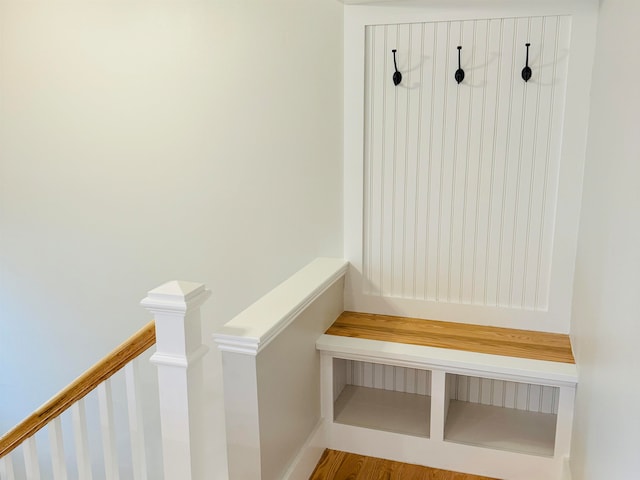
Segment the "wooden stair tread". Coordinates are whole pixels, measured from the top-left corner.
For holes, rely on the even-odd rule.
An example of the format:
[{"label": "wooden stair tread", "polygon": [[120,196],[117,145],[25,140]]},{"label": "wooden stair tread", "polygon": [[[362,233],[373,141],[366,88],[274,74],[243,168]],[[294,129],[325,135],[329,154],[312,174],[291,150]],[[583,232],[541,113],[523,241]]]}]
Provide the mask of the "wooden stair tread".
[{"label": "wooden stair tread", "polygon": [[496,480],[485,477],[448,471],[361,455],[334,450],[327,449],[323,454],[309,480],[436,480]]},{"label": "wooden stair tread", "polygon": [[496,355],[564,363],[575,364],[569,336],[561,334],[457,323],[375,314],[352,312],[347,311],[342,313],[325,333],[331,335],[441,348]]}]

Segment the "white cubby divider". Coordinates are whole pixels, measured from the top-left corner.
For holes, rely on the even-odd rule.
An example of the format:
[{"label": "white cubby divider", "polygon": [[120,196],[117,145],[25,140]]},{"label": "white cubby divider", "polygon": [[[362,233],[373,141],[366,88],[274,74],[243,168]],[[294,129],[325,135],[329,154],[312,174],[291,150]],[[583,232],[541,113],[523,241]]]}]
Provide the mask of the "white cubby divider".
[{"label": "white cubby divider", "polygon": [[[328,448],[509,480],[561,480],[569,450],[577,372],[575,364],[552,362],[324,334],[315,343],[321,354],[322,406]],[[417,389],[417,378],[422,378],[424,385]]]}]

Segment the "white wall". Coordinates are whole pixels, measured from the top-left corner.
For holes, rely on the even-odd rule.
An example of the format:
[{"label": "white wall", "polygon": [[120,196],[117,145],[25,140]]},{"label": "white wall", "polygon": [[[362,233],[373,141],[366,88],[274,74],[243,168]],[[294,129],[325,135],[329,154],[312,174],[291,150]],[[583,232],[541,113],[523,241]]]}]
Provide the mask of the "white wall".
[{"label": "white wall", "polygon": [[640,190],[637,183],[640,178],[640,95],[635,85],[640,77],[640,65],[629,49],[631,40],[637,36],[637,20],[640,16],[640,3],[633,0],[603,0],[601,4],[597,50],[594,69],[589,139],[575,282],[572,334],[579,367],[579,380],[571,462],[574,480],[593,480],[605,478],[628,480],[637,478],[640,473],[640,458],[638,454],[640,423],[638,371],[637,363],[640,334],[640,248]]},{"label": "white wall", "polygon": [[340,279],[329,288],[300,314],[296,320],[280,333],[256,358],[258,405],[259,412],[270,412],[260,415],[261,478],[276,480],[284,478],[284,473],[307,440],[309,439],[321,418],[321,401],[320,355],[315,349],[315,342],[331,325],[342,312],[344,304],[344,280]]},{"label": "white wall", "polygon": [[69,0],[52,2],[0,0],[0,361],[0,431],[5,431],[150,319],[138,303],[148,290],[172,278],[204,282],[214,293],[203,310],[206,334],[318,255],[342,256],[342,5],[334,0],[243,0],[134,2]]}]

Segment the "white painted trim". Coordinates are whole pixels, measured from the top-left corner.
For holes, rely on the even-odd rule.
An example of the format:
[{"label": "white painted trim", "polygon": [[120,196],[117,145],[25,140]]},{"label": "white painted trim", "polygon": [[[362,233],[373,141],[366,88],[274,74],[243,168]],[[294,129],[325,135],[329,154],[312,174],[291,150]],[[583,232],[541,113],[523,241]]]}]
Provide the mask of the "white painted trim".
[{"label": "white painted trim", "polygon": [[444,0],[341,0],[345,5],[345,15],[357,17],[369,25],[403,23],[418,23],[428,21],[454,20],[455,21],[496,17],[511,18],[523,16],[564,15],[580,12],[585,6],[585,0],[538,0],[534,2],[527,0],[483,0],[479,7],[477,0],[463,0],[456,2]]},{"label": "white painted trim", "polygon": [[572,480],[572,475],[570,465],[570,458],[566,455],[563,460],[563,467],[562,480]]},{"label": "white painted trim", "polygon": [[86,414],[85,399],[82,398],[71,406],[72,426],[73,424],[75,453],[77,469],[79,478],[88,480],[92,480],[91,460],[88,440]]},{"label": "white painted trim", "polygon": [[176,367],[187,368],[189,365],[198,360],[208,353],[209,349],[206,345],[201,345],[197,350],[189,354],[186,358],[181,355],[175,355],[156,352],[151,356],[149,361],[155,365],[172,366]]},{"label": "white painted trim", "polygon": [[455,350],[347,337],[328,335],[324,334],[316,342],[317,349],[341,358],[425,369],[441,369],[451,373],[509,380],[526,383],[532,382],[554,386],[575,386],[577,382],[577,370],[575,364],[569,364]]},{"label": "white painted trim", "polygon": [[15,480],[15,473],[13,465],[13,461],[11,455],[7,455],[0,458],[0,478],[5,478],[8,480]]},{"label": "white painted trim", "polygon": [[140,302],[141,306],[154,313],[185,313],[188,307],[196,309],[210,296],[211,292],[205,289],[204,285],[199,283],[180,281],[170,281],[148,292],[148,296]]},{"label": "white painted trim", "polygon": [[[510,480],[568,480],[566,460],[570,443],[573,398],[577,378],[575,365],[437,348],[336,336],[324,334],[315,344],[321,353],[322,403],[322,414],[326,421],[327,444],[329,448],[410,463]],[[449,404],[451,397],[446,376],[451,373],[468,375],[488,379],[501,379],[525,383],[558,387],[561,393],[556,421],[553,455],[548,456],[535,453],[523,453],[514,449],[477,444],[470,438],[468,443],[459,443],[446,437]],[[431,407],[423,413],[430,412],[431,436],[427,438],[387,430],[383,427],[368,428],[344,424],[334,420],[334,362],[335,358],[374,362],[385,365],[412,367],[431,370]],[[485,408],[496,409],[504,413],[508,410],[494,406]],[[495,423],[497,429],[502,422],[509,422],[503,418]]]},{"label": "white painted trim", "polygon": [[64,446],[61,417],[55,417],[49,424],[49,437],[51,452],[51,460],[53,471],[53,476],[54,480],[67,480],[68,476]]},{"label": "white painted trim", "polygon": [[41,472],[39,462],[38,450],[35,435],[25,439],[22,445],[22,450],[24,461],[25,474],[27,479],[32,480],[41,480]]},{"label": "white painted trim", "polygon": [[214,334],[214,339],[217,344],[220,351],[256,356],[259,350],[259,343],[253,339],[250,339],[246,341],[232,338],[232,337],[223,339]]},{"label": "white painted trim", "polygon": [[303,311],[337,281],[345,275],[349,263],[343,259],[327,258],[318,258],[309,264],[242,312],[216,332],[213,337],[220,350],[250,355],[256,355],[263,349]]},{"label": "white painted trim", "polygon": [[150,361],[157,366],[161,435],[163,454],[163,468],[165,480],[180,480],[185,478],[204,479],[205,460],[203,422],[203,371],[202,358],[209,349],[202,344],[200,306],[211,294],[203,284],[190,282],[172,281],[150,291],[141,304],[154,315],[156,330],[156,351]]},{"label": "white painted trim", "polygon": [[[392,0],[381,2],[374,0],[342,0],[344,4],[344,97],[350,101],[344,103],[344,174],[343,187],[344,209],[343,227],[344,233],[344,254],[351,264],[345,292],[345,308],[360,311],[510,327],[562,333],[568,333],[570,314],[572,281],[575,259],[577,226],[580,205],[588,113],[588,95],[590,87],[590,75],[593,59],[598,4],[597,0],[542,0],[535,2],[523,0],[484,0],[481,6],[474,0],[451,2],[444,0]],[[563,133],[558,188],[562,200],[555,208],[554,239],[551,254],[551,269],[548,309],[539,311],[516,310],[498,307],[471,307],[463,305],[418,301],[390,296],[375,297],[363,294],[363,218],[364,138],[365,58],[364,54],[365,28],[371,25],[471,20],[475,19],[549,16],[554,15],[572,15],[571,41],[573,45],[567,73],[566,100],[562,125]]]},{"label": "white painted trim", "polygon": [[303,445],[298,454],[287,471],[281,480],[308,480],[311,475],[328,444],[325,419],[321,418],[316,426],[308,438]]},{"label": "white painted trim", "polygon": [[353,452],[358,454],[385,458],[406,463],[431,466],[431,467],[511,480],[558,480],[561,464],[554,458],[486,448],[395,433],[334,423],[331,427],[329,448],[333,449]]}]

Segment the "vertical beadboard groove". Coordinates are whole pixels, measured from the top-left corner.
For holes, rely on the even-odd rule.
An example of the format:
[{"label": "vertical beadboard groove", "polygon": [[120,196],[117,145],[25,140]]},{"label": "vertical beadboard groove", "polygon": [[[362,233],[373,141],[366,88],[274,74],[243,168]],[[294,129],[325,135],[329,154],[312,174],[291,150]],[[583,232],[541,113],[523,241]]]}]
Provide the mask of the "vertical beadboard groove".
[{"label": "vertical beadboard groove", "polygon": [[[451,196],[449,218],[449,240],[448,245],[447,284],[446,298],[447,303],[451,301],[451,281],[452,259],[453,254],[452,243],[453,239],[455,222],[454,223],[456,191],[456,175],[457,171],[458,155],[460,104],[460,86],[457,87],[456,94],[454,132],[453,145],[451,185]],[[463,26],[463,22],[457,22],[460,28],[458,45],[462,45]]]},{"label": "vertical beadboard groove", "polygon": [[489,405],[493,405],[494,397],[495,397],[496,385],[500,384],[496,384],[494,378],[489,381],[490,388],[489,389]]},{"label": "vertical beadboard groove", "polygon": [[[439,206],[438,217],[437,238],[436,271],[435,300],[440,302],[440,261],[441,239],[442,207],[442,186],[444,182],[444,154],[440,155],[440,176],[438,206]],[[448,97],[447,93],[449,84],[450,58],[450,53],[446,55],[445,68],[446,75],[445,77],[443,118],[442,127],[442,150],[444,153],[444,148],[447,128],[447,115]],[[451,23],[447,22],[447,39],[445,52],[450,52],[450,37]]]},{"label": "vertical beadboard groove", "polygon": [[[385,225],[384,220],[385,176],[386,164],[385,160],[386,146],[386,120],[387,116],[386,101],[387,82],[382,78],[382,84],[383,88],[381,128],[382,133],[381,138],[382,143],[381,152],[380,197],[380,209],[379,213],[380,219],[380,230],[379,234],[380,248],[380,264],[379,268],[380,274],[379,286],[380,294],[384,296],[384,253]],[[385,24],[384,29],[383,53],[388,51],[387,32],[388,28]],[[387,55],[385,55],[383,73],[387,71],[388,66]]]},{"label": "vertical beadboard groove", "polygon": [[[508,305],[513,308],[513,284],[516,250],[518,229],[520,193],[521,177],[522,172],[523,148],[525,132],[525,121],[527,110],[527,90],[528,82],[525,82],[523,87],[522,104],[522,110],[520,120],[520,135],[518,143],[518,148],[515,196],[513,219],[514,227],[512,232],[510,260],[509,277],[508,285],[509,289],[508,300]],[[527,28],[527,39],[530,35],[531,19],[529,17]],[[514,58],[517,50],[518,49],[514,48]]]},{"label": "vertical beadboard groove", "polygon": [[[550,254],[553,243],[562,120],[568,57],[559,53],[568,49],[571,22],[568,16],[485,19],[368,26],[366,31],[364,179],[363,293],[371,295],[504,308],[547,311],[549,298]],[[521,78],[525,41],[531,41],[535,53],[529,58],[535,76],[526,84]],[[452,76],[457,65],[457,45],[463,45],[462,63],[468,77],[458,86]],[[392,48],[397,48],[398,65],[404,81],[396,87],[392,82]]]},{"label": "vertical beadboard groove", "polygon": [[474,227],[473,238],[473,246],[470,301],[471,305],[474,303],[476,288],[476,276],[478,241],[478,225],[480,218],[480,192],[484,155],[485,116],[487,99],[486,89],[489,67],[489,47],[491,35],[491,21],[486,19],[486,26],[487,30],[485,44],[484,70],[483,83],[486,86],[483,89],[482,108],[480,116],[479,151],[479,157],[478,178],[476,184],[476,203]]},{"label": "vertical beadboard groove", "polygon": [[[395,213],[396,209],[397,195],[396,184],[397,186],[398,146],[398,89],[396,86],[394,93],[393,138],[392,161],[392,190],[390,198],[391,206],[391,232],[390,249],[389,254],[391,259],[390,266],[390,277],[389,281],[390,287],[390,295],[393,296],[396,277],[396,264],[393,260],[395,256],[396,217]],[[396,26],[396,46],[399,42],[399,38],[400,26]]]},{"label": "vertical beadboard groove", "polygon": [[[471,150],[473,107],[474,89],[472,88],[470,94],[467,123],[467,140],[465,162],[463,200],[461,242],[462,247],[459,273],[460,277],[459,282],[459,288],[458,303],[465,303],[463,297],[464,286],[465,244],[466,221],[467,217],[466,213],[467,207],[467,195],[469,187],[469,169]],[[473,20],[473,44],[476,45],[478,40],[477,35],[477,20]],[[475,85],[475,69],[472,69],[470,77],[472,85]],[[472,65],[476,65],[475,58],[476,50],[472,48]]]},{"label": "vertical beadboard groove", "polygon": [[[368,83],[369,88],[365,90],[369,108],[370,117],[365,123],[365,131],[368,135],[368,150],[364,168],[369,180],[363,182],[365,186],[369,185],[364,218],[367,223],[364,228],[366,233],[364,247],[369,249],[366,255],[368,263],[368,272],[364,286],[367,293],[374,295],[382,295],[381,287],[382,275],[382,263],[380,243],[382,238],[379,234],[381,230],[380,224],[382,220],[379,208],[381,196],[378,187],[382,186],[382,172],[384,165],[381,155],[385,150],[378,148],[379,144],[384,145],[384,135],[380,133],[384,123],[384,100],[380,106],[379,97],[383,98],[384,80],[385,57],[379,58],[379,43],[384,40],[380,34],[381,27],[370,27],[366,28],[369,50],[367,54],[370,60],[365,68],[370,68],[369,75],[376,78],[371,78]],[[379,256],[375,261],[374,256]]]},{"label": "vertical beadboard groove", "polygon": [[[520,383],[509,381],[474,377],[462,375],[449,374],[450,382],[450,399],[461,401],[536,412],[558,414],[558,404],[559,388],[555,387]],[[549,404],[545,407],[544,400],[545,396],[550,398]]]},{"label": "vertical beadboard groove", "polygon": [[[520,306],[524,307],[526,303],[527,280],[530,238],[532,234],[532,227],[531,222],[535,181],[535,167],[537,155],[537,146],[539,130],[541,91],[542,82],[540,80],[537,85],[536,100],[536,111],[534,127],[532,154],[529,188],[529,196],[527,209],[525,242],[524,251],[524,262],[522,272],[522,289],[520,301]],[[544,65],[545,60],[544,55],[546,18],[542,19],[540,42],[540,65]]]},{"label": "vertical beadboard groove", "polygon": [[[496,299],[495,304],[500,306],[500,297],[502,282],[501,274],[502,270],[502,262],[504,255],[502,250],[504,242],[504,231],[505,215],[507,196],[507,183],[509,171],[509,155],[511,151],[512,116],[513,110],[513,95],[515,75],[514,71],[515,59],[515,48],[512,48],[511,59],[511,81],[509,87],[509,103],[507,119],[507,130],[505,152],[505,165],[503,173],[503,179],[501,201],[501,207],[498,248],[497,249],[497,276]],[[517,23],[513,29],[512,45],[515,45],[515,41],[517,36]]]},{"label": "vertical beadboard groove", "polygon": [[[431,185],[433,153],[433,143],[434,103],[436,84],[435,79],[433,79],[430,100],[429,142],[428,156],[427,161],[427,186],[426,195],[427,203],[426,207],[425,240],[424,286],[424,300],[429,300],[429,271],[431,264],[429,257],[430,243],[430,224],[431,202]],[[436,68],[438,57],[437,24],[433,27],[433,56],[434,74],[437,72]]]},{"label": "vertical beadboard groove", "polygon": [[[422,137],[423,91],[421,87],[418,92],[418,111],[417,118],[416,153],[415,197],[414,200],[415,205],[414,214],[414,223],[417,229],[419,222],[419,209],[420,199],[419,194],[420,176],[421,172],[420,165],[420,149]],[[420,76],[419,83],[422,88],[424,78],[424,69],[422,63],[424,60],[425,24],[421,24],[420,49]],[[413,243],[413,262],[417,264],[418,254],[418,236],[416,231]],[[412,297],[416,299],[417,291],[417,280],[418,268],[413,268],[413,286]]]},{"label": "vertical beadboard groove", "polygon": [[[345,376],[346,384],[371,388],[378,388],[405,393],[414,393],[422,395],[431,395],[431,372],[427,370],[396,366],[392,366],[354,360],[345,360]],[[371,372],[371,375],[365,375],[367,371]],[[354,372],[360,372],[363,374],[357,374]]]},{"label": "vertical beadboard groove", "polygon": [[[364,155],[366,160],[363,165],[365,178],[369,180],[363,182],[364,190],[364,200],[363,205],[365,210],[363,215],[365,223],[364,229],[367,233],[365,240],[364,251],[363,272],[364,278],[370,278],[372,273],[371,264],[372,243],[371,226],[372,224],[371,203],[373,191],[372,187],[373,177],[372,170],[374,162],[372,156],[373,149],[372,140],[375,129],[374,95],[375,89],[375,83],[377,78],[375,66],[375,45],[374,40],[375,30],[369,28],[365,30],[365,43],[370,60],[367,65],[367,72],[365,75],[365,117],[367,120],[365,123]],[[365,293],[372,293],[371,282],[366,282],[365,287]]]},{"label": "vertical beadboard groove", "polygon": [[[392,145],[391,150],[391,159],[390,170],[391,178],[390,183],[391,189],[389,197],[385,200],[390,204],[389,211],[390,211],[389,246],[388,254],[389,256],[389,275],[388,279],[389,289],[389,296],[394,296],[395,270],[394,256],[395,252],[394,248],[395,242],[396,224],[395,211],[397,199],[396,184],[397,160],[397,147],[398,143],[397,139],[398,127],[398,88],[394,87],[392,96],[393,110],[391,128],[393,129],[391,139]],[[397,32],[400,27],[396,25],[396,47],[397,45]],[[384,382],[384,374],[383,376],[383,384]]]},{"label": "vertical beadboard groove", "polygon": [[502,405],[506,405],[507,403],[507,396],[508,386],[508,382],[504,382],[502,387],[501,404]]},{"label": "vertical beadboard groove", "polygon": [[553,390],[552,408],[551,412],[557,412],[559,407],[559,389],[555,388]]},{"label": "vertical beadboard groove", "polygon": [[[488,204],[487,229],[487,236],[484,283],[484,305],[489,304],[488,294],[490,255],[490,248],[492,236],[491,220],[493,213],[493,194],[495,183],[494,179],[496,174],[495,168],[496,158],[496,151],[498,130],[497,125],[498,125],[500,101],[501,97],[497,94],[495,111],[492,153],[492,158],[490,174],[490,184]],[[499,53],[498,53],[499,59],[497,73],[497,92],[501,91],[502,57],[504,37],[504,19],[500,19]]]},{"label": "vertical beadboard groove", "polygon": [[544,388],[545,387],[541,387],[540,389],[540,393],[538,403],[538,412],[542,412],[543,410],[544,389]]},{"label": "vertical beadboard groove", "polygon": [[[551,90],[550,109],[547,140],[547,151],[545,157],[545,166],[541,221],[539,236],[538,263],[537,268],[534,306],[539,308],[539,301],[540,273],[542,269],[542,251],[545,232],[545,224],[544,220],[545,216],[547,201],[547,193],[550,162],[551,140],[553,128],[553,118],[555,90],[553,87]],[[556,27],[554,59],[552,72],[552,81],[556,79],[560,29],[561,23],[558,18]]]},{"label": "vertical beadboard groove", "polygon": [[[406,257],[407,251],[406,247],[407,228],[408,220],[407,222],[408,198],[407,199],[408,174],[409,146],[410,138],[409,134],[410,130],[409,126],[411,107],[411,96],[407,93],[406,111],[405,118],[406,124],[404,144],[405,144],[404,161],[404,171],[403,206],[402,244],[401,261],[402,272],[401,273],[401,292],[407,291],[405,282],[406,276]],[[411,66],[412,52],[412,30],[409,24],[407,56],[408,60],[407,64],[406,79],[408,85],[411,85],[411,74],[412,70]]]}]

